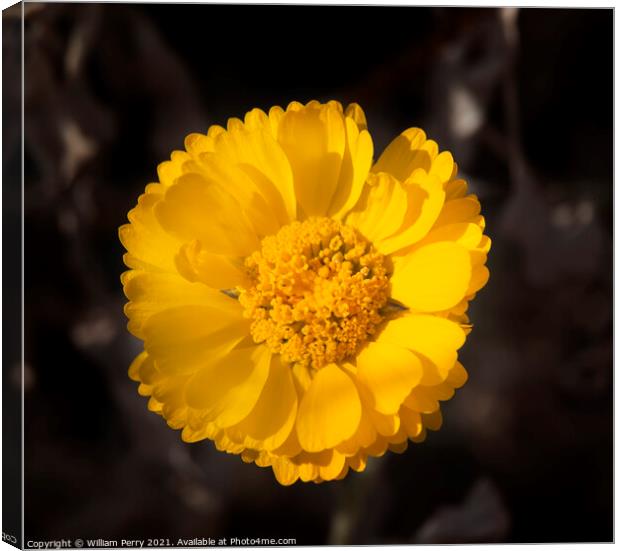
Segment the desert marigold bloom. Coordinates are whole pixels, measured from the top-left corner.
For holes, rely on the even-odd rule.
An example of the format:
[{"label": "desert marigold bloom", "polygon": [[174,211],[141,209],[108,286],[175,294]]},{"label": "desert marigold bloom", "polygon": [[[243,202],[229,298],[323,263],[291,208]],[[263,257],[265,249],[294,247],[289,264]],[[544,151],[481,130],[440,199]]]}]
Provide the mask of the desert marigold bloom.
[{"label": "desert marigold bloom", "polygon": [[468,193],[450,153],[444,152],[418,128],[410,128],[397,137],[373,164],[373,145],[362,109],[354,103],[344,110],[338,102],[311,102],[248,112],[244,120],[230,119],[226,129],[213,125],[206,135],[190,134],[185,141],[186,151],[178,151],[158,167],[159,183],[149,184],[128,216],[130,223],[120,228],[120,238],[128,253],[123,258],[130,270],[122,275],[129,329],[145,346],[128,370],[141,395],[149,396],[148,408],[164,417],[171,428],[181,429],[184,442],[212,439],[217,448],[273,470],[280,484],[341,479],[351,470],[363,471],[368,457],[406,449],[409,440],[419,442],[442,424],[439,401],[450,399],[468,377],[456,355],[471,327],[466,313],[469,302],[489,278],[485,264],[490,245],[477,197]]}]

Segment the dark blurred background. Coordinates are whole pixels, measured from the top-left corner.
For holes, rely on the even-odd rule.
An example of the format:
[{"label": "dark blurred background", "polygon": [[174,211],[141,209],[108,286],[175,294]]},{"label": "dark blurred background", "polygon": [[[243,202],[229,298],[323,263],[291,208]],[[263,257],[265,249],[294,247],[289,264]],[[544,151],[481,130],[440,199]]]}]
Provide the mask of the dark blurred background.
[{"label": "dark blurred background", "polygon": [[[365,7],[68,4],[25,4],[25,539],[86,538],[134,538],[255,537],[296,538],[298,544],[325,544],[612,541],[612,530],[612,75],[613,11],[604,9],[486,9]],[[471,379],[445,407],[444,428],[403,453],[372,460],[366,473],[349,475],[342,483],[280,487],[271,473],[216,451],[209,441],[188,445],[156,415],[150,413],[125,372],[141,345],[126,332],[119,274],[124,270],[117,231],[147,182],[156,180],[156,165],[182,146],[182,137],[258,106],[331,98],[359,102],[366,111],[377,154],[405,127],[419,126],[454,155],[472,190],[480,196],[493,245],[489,260],[491,279],[470,310],[475,328],[461,355]],[[5,127],[5,173],[4,198],[20,200],[19,82],[4,80],[3,96],[17,128]],[[4,61],[19,71],[21,10],[4,12]],[[6,379],[17,392],[20,366],[5,364]],[[6,201],[5,217],[18,216]]]}]

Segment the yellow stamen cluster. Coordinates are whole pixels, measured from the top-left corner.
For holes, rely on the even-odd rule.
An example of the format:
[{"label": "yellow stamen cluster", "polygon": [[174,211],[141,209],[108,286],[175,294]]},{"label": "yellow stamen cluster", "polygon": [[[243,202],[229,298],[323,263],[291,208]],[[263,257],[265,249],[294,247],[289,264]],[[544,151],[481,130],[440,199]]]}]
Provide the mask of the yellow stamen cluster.
[{"label": "yellow stamen cluster", "polygon": [[387,302],[389,295],[389,284],[384,257],[354,229],[329,218],[312,218],[302,222],[294,222],[282,228],[277,234],[263,239],[261,248],[246,259],[246,266],[254,285],[250,288],[241,290],[239,300],[244,308],[244,315],[252,320],[251,333],[256,343],[265,343],[275,353],[279,353],[283,361],[316,368],[351,357],[376,329],[383,318],[379,311]]}]

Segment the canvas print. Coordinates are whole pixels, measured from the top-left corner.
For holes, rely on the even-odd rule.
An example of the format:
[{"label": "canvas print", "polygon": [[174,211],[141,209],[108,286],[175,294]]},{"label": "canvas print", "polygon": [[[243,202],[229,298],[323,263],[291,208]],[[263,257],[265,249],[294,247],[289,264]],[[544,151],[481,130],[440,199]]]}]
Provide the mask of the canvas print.
[{"label": "canvas print", "polygon": [[25,2],[3,11],[3,202],[4,208],[3,541],[23,549],[595,542],[613,541],[612,241],[613,203],[613,10],[577,9],[303,5],[65,3]]}]

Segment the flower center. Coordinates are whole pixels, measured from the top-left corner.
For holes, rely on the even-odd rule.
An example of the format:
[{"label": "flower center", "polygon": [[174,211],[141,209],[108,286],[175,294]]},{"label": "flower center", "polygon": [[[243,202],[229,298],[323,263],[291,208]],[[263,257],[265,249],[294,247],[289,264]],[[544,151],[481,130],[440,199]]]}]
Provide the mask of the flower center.
[{"label": "flower center", "polygon": [[239,300],[244,308],[244,315],[252,320],[251,333],[255,343],[264,343],[275,353],[279,353],[284,361],[318,369],[328,363],[341,361],[355,354],[363,343],[373,334],[383,318],[380,310],[389,299],[389,281],[384,257],[354,229],[329,218],[311,218],[303,222],[294,222],[280,229],[278,233],[263,239],[261,249],[246,258],[245,264],[254,286],[240,291]]}]

